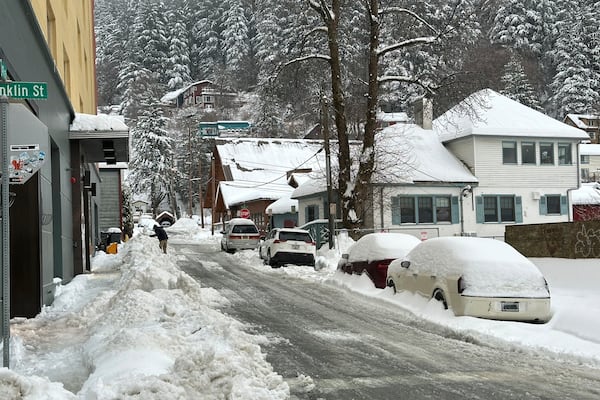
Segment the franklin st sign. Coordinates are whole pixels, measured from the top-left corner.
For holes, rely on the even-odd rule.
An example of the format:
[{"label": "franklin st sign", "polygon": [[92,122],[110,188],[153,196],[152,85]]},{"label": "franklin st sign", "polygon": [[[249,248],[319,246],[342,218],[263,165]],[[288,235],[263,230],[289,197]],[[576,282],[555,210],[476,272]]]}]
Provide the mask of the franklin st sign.
[{"label": "franklin st sign", "polygon": [[43,82],[28,82],[14,81],[12,82],[0,82],[0,96],[4,96],[16,99],[47,99],[47,83]]}]

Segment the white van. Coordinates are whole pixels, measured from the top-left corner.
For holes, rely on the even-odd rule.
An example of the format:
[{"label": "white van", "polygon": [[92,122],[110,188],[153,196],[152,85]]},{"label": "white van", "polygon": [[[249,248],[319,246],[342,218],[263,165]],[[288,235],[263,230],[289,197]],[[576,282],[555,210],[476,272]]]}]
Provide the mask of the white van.
[{"label": "white van", "polygon": [[256,249],[258,246],[260,238],[260,234],[255,224],[252,220],[243,218],[234,218],[227,222],[221,233],[223,235],[221,241],[221,249],[232,254],[237,250]]}]

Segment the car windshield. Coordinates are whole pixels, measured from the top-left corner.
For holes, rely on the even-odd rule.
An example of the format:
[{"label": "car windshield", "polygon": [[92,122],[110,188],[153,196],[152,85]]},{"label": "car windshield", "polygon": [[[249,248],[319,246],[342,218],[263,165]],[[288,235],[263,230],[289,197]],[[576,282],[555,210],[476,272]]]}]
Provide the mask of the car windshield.
[{"label": "car windshield", "polygon": [[252,225],[235,225],[232,230],[232,233],[245,234],[251,234],[258,233],[256,226]]},{"label": "car windshield", "polygon": [[308,233],[302,232],[286,232],[284,231],[279,233],[279,239],[283,241],[293,240],[295,241],[312,242],[312,238],[311,237]]}]

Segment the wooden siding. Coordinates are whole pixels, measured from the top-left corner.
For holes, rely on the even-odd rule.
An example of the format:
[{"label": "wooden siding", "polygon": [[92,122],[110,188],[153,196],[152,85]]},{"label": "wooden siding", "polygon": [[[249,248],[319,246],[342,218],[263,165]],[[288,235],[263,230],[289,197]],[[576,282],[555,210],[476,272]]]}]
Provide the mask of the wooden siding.
[{"label": "wooden siding", "polygon": [[[492,187],[529,188],[544,187],[554,189],[564,190],[578,186],[577,177],[576,141],[572,141],[572,165],[557,165],[557,154],[556,143],[569,141],[549,138],[541,139],[537,138],[493,137],[476,136],[474,143],[474,152],[478,155],[473,173],[479,180],[479,188]],[[539,165],[539,142],[555,142],[555,165]],[[502,140],[511,141],[516,141],[517,145],[518,163],[514,165],[502,164]],[[537,165],[521,165],[520,145],[523,141],[536,143],[536,149]]]},{"label": "wooden siding", "polygon": [[459,159],[462,163],[466,165],[473,174],[473,169],[475,165],[476,159],[474,150],[473,137],[469,135],[469,137],[459,139],[455,141],[450,142],[444,146]]}]

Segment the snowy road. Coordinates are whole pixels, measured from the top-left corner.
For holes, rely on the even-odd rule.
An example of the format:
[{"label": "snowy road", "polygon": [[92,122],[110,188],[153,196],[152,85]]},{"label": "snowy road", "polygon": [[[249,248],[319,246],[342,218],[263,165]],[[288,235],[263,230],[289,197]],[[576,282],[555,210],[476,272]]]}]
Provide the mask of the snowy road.
[{"label": "snowy road", "polygon": [[172,243],[172,247],[181,268],[200,281],[203,287],[214,287],[232,303],[222,311],[251,326],[254,331],[270,339],[262,348],[276,372],[282,375],[290,385],[292,398],[303,399],[510,399],[600,399],[600,375],[597,370],[557,361],[516,348],[500,349],[462,337],[447,329],[421,320],[391,305],[325,284],[320,284],[292,277],[262,266],[256,256],[256,265],[247,265],[247,261],[202,245]]}]

